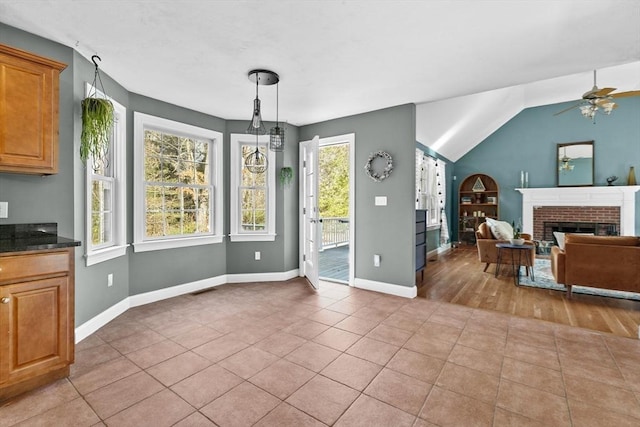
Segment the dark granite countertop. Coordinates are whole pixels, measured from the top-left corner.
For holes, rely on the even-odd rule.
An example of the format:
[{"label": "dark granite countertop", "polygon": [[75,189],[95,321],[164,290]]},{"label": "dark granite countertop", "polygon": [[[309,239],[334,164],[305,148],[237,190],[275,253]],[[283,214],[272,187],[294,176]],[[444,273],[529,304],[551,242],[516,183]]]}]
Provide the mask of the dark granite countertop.
[{"label": "dark granite countertop", "polygon": [[57,235],[57,223],[42,223],[38,224],[18,224],[0,225],[0,252],[12,252],[55,249],[80,246],[82,242]]}]

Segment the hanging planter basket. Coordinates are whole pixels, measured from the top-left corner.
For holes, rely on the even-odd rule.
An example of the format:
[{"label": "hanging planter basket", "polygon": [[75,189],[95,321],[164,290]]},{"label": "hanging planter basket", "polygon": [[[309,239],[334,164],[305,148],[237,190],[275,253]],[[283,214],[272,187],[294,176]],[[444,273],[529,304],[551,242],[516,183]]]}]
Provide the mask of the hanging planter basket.
[{"label": "hanging planter basket", "polygon": [[82,108],[82,127],[80,152],[81,160],[86,163],[87,159],[91,158],[96,159],[101,159],[106,156],[109,146],[114,120],[114,109],[113,105],[109,100],[95,97],[88,97],[83,100],[81,104]]},{"label": "hanging planter basket", "polygon": [[282,167],[280,170],[280,174],[279,178],[281,186],[285,186],[290,184],[293,178],[293,168],[291,167]]},{"label": "hanging planter basket", "polygon": [[[102,59],[97,55],[93,55],[91,59],[95,67],[94,78],[92,86],[92,90],[86,98],[81,102],[82,118],[82,125],[80,153],[81,160],[85,163],[90,157],[94,164],[94,169],[97,169],[100,165],[105,166],[108,162],[108,153],[114,120],[114,107],[111,101],[106,98],[106,93],[100,77],[98,65],[96,61]],[[98,82],[102,91],[103,97],[98,97]]]}]

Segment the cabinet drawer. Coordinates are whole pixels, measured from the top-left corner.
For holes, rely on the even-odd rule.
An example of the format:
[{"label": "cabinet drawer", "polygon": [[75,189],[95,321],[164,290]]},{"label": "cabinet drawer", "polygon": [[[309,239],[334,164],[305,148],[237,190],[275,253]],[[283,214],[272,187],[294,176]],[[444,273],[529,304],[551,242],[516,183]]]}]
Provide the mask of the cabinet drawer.
[{"label": "cabinet drawer", "polygon": [[15,280],[59,273],[63,274],[69,272],[69,253],[65,251],[49,252],[36,254],[14,255],[4,257],[0,257],[0,282],[6,282]]}]

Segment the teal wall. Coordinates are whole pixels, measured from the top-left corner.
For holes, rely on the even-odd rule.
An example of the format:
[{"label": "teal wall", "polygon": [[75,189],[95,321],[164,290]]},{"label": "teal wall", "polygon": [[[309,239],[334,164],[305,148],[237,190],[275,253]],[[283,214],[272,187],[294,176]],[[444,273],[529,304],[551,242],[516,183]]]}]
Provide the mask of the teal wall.
[{"label": "teal wall", "polygon": [[[355,267],[355,277],[358,278],[404,286],[415,286],[415,257],[414,253],[415,239],[415,200],[415,105],[409,104],[300,127],[300,140],[310,140],[316,135],[324,137],[355,133]],[[390,177],[381,182],[375,182],[366,175],[364,167],[370,154],[380,150],[386,151],[393,157],[394,169]],[[374,206],[374,196],[387,196],[388,206]],[[374,254],[381,254],[381,267],[373,267]]]},{"label": "teal wall", "polygon": [[[616,99],[619,106],[610,116],[598,116],[595,125],[575,110],[556,116],[555,113],[573,104],[571,102],[525,109],[487,138],[455,163],[455,173],[458,183],[470,174],[481,173],[489,175],[495,179],[500,189],[499,205],[501,218],[510,222],[522,217],[522,195],[513,189],[519,186],[521,169],[529,172],[529,187],[556,187],[556,160],[557,144],[594,140],[594,185],[599,186],[607,185],[605,179],[613,174],[621,178],[615,184],[625,186],[630,166],[640,167],[640,97]],[[640,215],[636,215],[635,235],[640,234]],[[640,198],[636,192],[636,212],[640,212]],[[452,206],[454,218],[458,214],[455,202]],[[453,200],[457,200],[457,190],[456,186]]]}]

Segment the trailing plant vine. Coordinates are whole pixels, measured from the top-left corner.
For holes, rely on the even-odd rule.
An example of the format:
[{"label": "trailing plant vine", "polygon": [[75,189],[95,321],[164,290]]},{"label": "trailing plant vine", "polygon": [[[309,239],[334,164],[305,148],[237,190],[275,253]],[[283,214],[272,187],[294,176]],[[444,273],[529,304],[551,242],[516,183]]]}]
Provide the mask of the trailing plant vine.
[{"label": "trailing plant vine", "polygon": [[289,185],[291,182],[293,178],[293,168],[291,167],[282,167],[280,170],[280,174],[279,178],[280,180],[280,184],[283,186]]},{"label": "trailing plant vine", "polygon": [[[114,107],[110,100],[107,99],[101,79],[96,59],[101,60],[99,56],[93,55],[91,59],[94,64],[95,68],[94,78],[91,90],[87,97],[81,102],[82,118],[82,126],[80,152],[81,160],[85,163],[90,157],[93,161],[95,170],[100,165],[104,166],[108,161],[108,152],[110,144],[110,139],[114,122]],[[99,81],[103,96],[98,98],[98,91],[97,84]]]},{"label": "trailing plant vine", "polygon": [[85,98],[82,102],[82,128],[80,154],[83,162],[90,158],[101,159],[106,156],[109,147],[111,132],[114,121],[114,109],[113,105],[109,100],[90,97],[92,98]]}]

